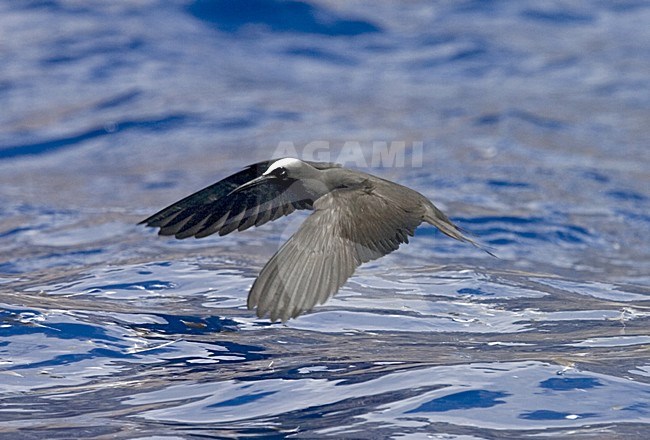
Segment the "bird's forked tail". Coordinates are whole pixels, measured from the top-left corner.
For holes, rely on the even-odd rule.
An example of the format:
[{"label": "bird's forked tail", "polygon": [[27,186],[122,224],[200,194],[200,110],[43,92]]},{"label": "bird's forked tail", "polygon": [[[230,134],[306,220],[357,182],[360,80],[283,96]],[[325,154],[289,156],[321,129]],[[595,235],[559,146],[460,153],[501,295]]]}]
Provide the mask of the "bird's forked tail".
[{"label": "bird's forked tail", "polygon": [[469,243],[494,257],[497,257],[493,253],[484,246],[466,235],[466,231],[465,231],[456,225],[441,211],[430,202],[426,204],[426,211],[423,220],[439,229],[444,234],[459,241]]}]

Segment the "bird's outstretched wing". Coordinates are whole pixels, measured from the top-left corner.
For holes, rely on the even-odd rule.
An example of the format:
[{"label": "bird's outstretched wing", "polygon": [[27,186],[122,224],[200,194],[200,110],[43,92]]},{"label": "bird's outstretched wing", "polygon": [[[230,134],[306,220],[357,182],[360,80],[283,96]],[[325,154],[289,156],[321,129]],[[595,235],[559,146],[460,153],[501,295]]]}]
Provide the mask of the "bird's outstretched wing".
[{"label": "bird's outstretched wing", "polygon": [[248,299],[248,309],[257,308],[258,318],[269,314],[272,321],[279,319],[283,322],[313,308],[317,304],[321,304],[335,294],[360,264],[380,257],[398,249],[400,243],[406,243],[422,220],[423,210],[419,204],[413,203],[412,210],[401,201],[393,200],[392,196],[375,192],[370,182],[366,190],[350,189],[335,190],[314,202],[315,212],[307,218],[299,229],[268,262],[251,288]]},{"label": "bird's outstretched wing", "polygon": [[[160,228],[159,235],[173,235],[177,238],[181,239],[193,236],[200,238],[216,233],[225,235],[235,230],[244,230],[254,225],[258,226],[288,214],[297,209],[311,209],[313,201],[308,194],[301,190],[301,185],[291,185],[287,182],[271,181],[256,187],[233,192],[238,187],[262,175],[274,160],[270,160],[256,163],[165,208],[140,223],[148,226]],[[323,166],[327,164],[316,164]]]}]

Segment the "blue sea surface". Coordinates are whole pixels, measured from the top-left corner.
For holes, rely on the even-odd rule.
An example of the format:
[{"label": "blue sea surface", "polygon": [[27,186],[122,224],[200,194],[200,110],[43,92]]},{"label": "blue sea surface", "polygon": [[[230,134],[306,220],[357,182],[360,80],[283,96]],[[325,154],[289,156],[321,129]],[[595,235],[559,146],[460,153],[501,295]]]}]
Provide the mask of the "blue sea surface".
[{"label": "blue sea surface", "polygon": [[[643,1],[460,1],[134,0],[128,1],[27,0],[0,2],[0,439],[198,439],[211,438],[498,439],[543,438],[646,439],[650,430],[650,24],[650,3]],[[165,206],[254,162],[291,153],[305,159],[331,160],[393,180],[422,192],[499,258],[448,238],[429,226],[420,227],[410,244],[383,258],[363,265],[333,299],[297,319],[273,324],[246,309],[247,292],[263,265],[309,214],[302,212],[242,233],[179,241],[136,224]]]}]

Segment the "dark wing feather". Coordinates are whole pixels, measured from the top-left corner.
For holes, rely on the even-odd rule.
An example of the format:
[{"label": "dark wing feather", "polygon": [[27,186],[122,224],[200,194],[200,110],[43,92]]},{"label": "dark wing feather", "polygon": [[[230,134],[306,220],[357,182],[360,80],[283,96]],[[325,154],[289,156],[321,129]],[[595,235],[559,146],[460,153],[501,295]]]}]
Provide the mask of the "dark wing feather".
[{"label": "dark wing feather", "polygon": [[288,214],[297,209],[310,209],[313,201],[308,194],[303,191],[301,185],[289,182],[271,181],[259,186],[232,193],[233,190],[261,175],[274,161],[270,160],[254,164],[165,208],[140,223],[148,226],[160,228],[159,235],[174,235],[179,239],[195,236],[199,238],[217,233],[224,235],[236,230],[244,230],[254,225],[258,226]]},{"label": "dark wing feather", "polygon": [[419,202],[413,201],[412,209],[405,208],[404,200],[396,200],[392,194],[377,193],[369,185],[366,190],[350,189],[336,190],[318,199],[314,204],[315,212],[307,218],[300,228],[281,248],[264,267],[252,287],[248,299],[248,309],[257,308],[257,316],[262,317],[269,314],[272,321],[279,319],[283,322],[313,308],[317,304],[321,304],[335,294],[360,264],[378,258],[395,250],[411,236],[422,220],[423,210]]}]

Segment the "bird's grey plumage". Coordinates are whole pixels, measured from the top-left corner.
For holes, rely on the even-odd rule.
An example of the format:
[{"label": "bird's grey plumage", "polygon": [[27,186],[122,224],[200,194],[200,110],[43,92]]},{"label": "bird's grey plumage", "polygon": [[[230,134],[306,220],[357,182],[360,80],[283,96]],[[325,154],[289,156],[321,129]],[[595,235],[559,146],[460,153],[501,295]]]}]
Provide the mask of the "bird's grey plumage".
[{"label": "bird's grey plumage", "polygon": [[314,210],[297,231],[266,264],[250,290],[247,303],[249,309],[257,308],[258,317],[269,315],[272,321],[285,321],[323,303],[337,292],[358,266],[394,251],[411,236],[422,222],[431,223],[447,236],[479,246],[470,239],[424,196],[414,190],[369,174],[345,169],[336,164],[301,161],[287,158],[278,160],[259,162],[164,209],[143,221],[146,225],[160,228],[159,234],[185,238],[191,236],[199,238],[215,233],[222,235],[260,225],[300,209]]}]

